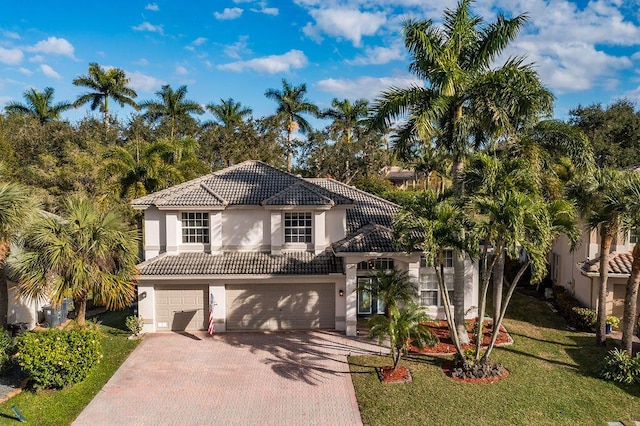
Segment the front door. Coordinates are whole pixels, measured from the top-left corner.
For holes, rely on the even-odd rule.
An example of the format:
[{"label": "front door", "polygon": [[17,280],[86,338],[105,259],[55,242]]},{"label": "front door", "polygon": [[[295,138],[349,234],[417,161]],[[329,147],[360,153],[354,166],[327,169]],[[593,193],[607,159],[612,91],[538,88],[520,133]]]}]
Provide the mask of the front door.
[{"label": "front door", "polygon": [[357,282],[357,312],[358,316],[363,317],[370,316],[377,313],[382,314],[384,313],[384,304],[382,300],[374,298],[370,291],[366,289],[376,285],[373,277],[358,277]]}]

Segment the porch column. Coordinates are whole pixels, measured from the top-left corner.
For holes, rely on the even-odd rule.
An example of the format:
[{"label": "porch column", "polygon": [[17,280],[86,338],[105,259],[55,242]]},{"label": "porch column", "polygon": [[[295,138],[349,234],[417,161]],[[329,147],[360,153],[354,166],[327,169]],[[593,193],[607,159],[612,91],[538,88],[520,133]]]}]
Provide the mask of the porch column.
[{"label": "porch column", "polygon": [[356,271],[357,263],[346,264],[346,295],[345,293],[346,301],[346,336],[357,336],[357,295],[356,291],[357,285],[357,269]]}]

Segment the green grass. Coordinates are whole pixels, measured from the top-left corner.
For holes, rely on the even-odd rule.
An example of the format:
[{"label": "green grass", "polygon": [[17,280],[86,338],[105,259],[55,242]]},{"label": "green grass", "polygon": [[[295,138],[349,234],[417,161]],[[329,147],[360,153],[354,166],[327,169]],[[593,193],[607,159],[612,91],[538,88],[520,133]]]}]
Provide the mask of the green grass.
[{"label": "green grass", "polygon": [[105,338],[103,342],[103,351],[104,357],[84,381],[61,390],[51,390],[35,392],[27,390],[0,405],[0,424],[19,424],[11,408],[14,404],[31,424],[46,425],[70,425],[110,378],[139,342],[138,340],[126,340],[129,333],[124,325],[124,318],[131,313],[127,310],[113,312],[106,312],[98,317],[101,323]]},{"label": "green grass", "polygon": [[534,298],[516,293],[509,308],[505,325],[515,341],[514,345],[496,349],[492,355],[493,359],[503,364],[510,372],[510,377],[493,384],[472,384],[456,382],[446,377],[441,369],[442,363],[452,358],[421,355],[412,356],[400,362],[412,371],[413,382],[408,384],[380,384],[373,367],[390,364],[390,358],[370,356],[354,356],[349,359],[355,390],[365,425],[414,424],[455,425],[463,424],[520,425],[605,425],[607,421],[617,420],[631,425],[633,420],[640,420],[640,386],[625,386],[604,381],[598,378],[604,356],[613,345],[608,341],[609,349],[595,347],[595,338],[593,334],[570,331],[563,320],[549,310],[548,306]]}]

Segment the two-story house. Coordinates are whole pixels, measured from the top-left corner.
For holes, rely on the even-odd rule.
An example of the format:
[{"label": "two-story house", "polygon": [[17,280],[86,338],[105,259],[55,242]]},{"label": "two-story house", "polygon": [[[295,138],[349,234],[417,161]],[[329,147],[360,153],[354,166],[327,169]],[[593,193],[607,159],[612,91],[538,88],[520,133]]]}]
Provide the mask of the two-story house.
[{"label": "two-story house", "polygon": [[[432,268],[427,268],[419,252],[408,254],[396,250],[390,227],[398,205],[331,179],[303,179],[259,161],[248,161],[185,183],[133,200],[132,206],[144,212],[144,262],[139,265],[138,290],[138,308],[146,332],[206,329],[211,302],[216,332],[237,330],[324,329],[342,330],[351,336],[356,335],[357,317],[371,315],[384,308],[365,291],[356,291],[359,285],[371,279],[375,270],[396,268],[407,271],[420,290],[421,300],[433,317],[443,317],[442,302]],[[465,309],[478,305],[477,269],[469,260],[466,272]],[[452,273],[452,258],[448,273]]]},{"label": "two-story house", "polygon": [[[597,230],[591,230],[584,226],[581,239],[574,251],[570,251],[570,246],[566,236],[562,236],[556,239],[549,256],[550,276],[554,284],[564,286],[585,306],[593,309],[597,309],[600,280],[600,236]],[[627,233],[620,233],[612,244],[608,268],[609,275],[607,297],[607,314],[622,318],[627,281],[630,275],[633,258],[631,253],[640,236],[635,230]]]}]

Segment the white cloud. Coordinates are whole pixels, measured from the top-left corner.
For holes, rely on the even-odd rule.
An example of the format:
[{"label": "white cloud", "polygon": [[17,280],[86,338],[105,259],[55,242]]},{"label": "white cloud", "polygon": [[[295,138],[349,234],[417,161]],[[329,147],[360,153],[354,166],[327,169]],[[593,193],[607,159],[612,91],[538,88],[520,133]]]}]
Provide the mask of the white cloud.
[{"label": "white cloud", "polygon": [[195,46],[199,46],[207,42],[208,39],[204,37],[199,37],[195,39],[191,44]]},{"label": "white cloud", "polygon": [[138,61],[134,62],[137,65],[143,66],[147,66],[149,65],[149,61],[145,58],[140,58]]},{"label": "white cloud", "polygon": [[308,23],[303,29],[304,34],[317,41],[322,39],[322,34],[335,37],[344,38],[351,41],[356,48],[361,45],[362,37],[374,35],[387,21],[385,14],[381,12],[362,12],[358,10],[343,8],[329,8],[325,9],[315,9],[308,12],[315,20],[316,24]]},{"label": "white cloud", "polygon": [[10,49],[6,49],[0,46],[0,62],[7,64],[17,64],[21,62],[24,57],[23,51],[14,48]]},{"label": "white cloud", "polygon": [[233,59],[239,60],[242,55],[246,55],[251,53],[251,51],[248,47],[248,35],[241,35],[238,40],[238,41],[232,44],[223,47],[223,51],[225,55]]},{"label": "white cloud", "polygon": [[363,98],[372,100],[380,96],[382,92],[392,87],[406,88],[412,86],[416,86],[423,87],[423,82],[413,76],[391,77],[376,77],[365,76],[355,79],[335,79],[331,78],[319,81],[313,85],[317,90],[329,93],[340,98],[355,99]]},{"label": "white cloud", "polygon": [[72,58],[74,57],[74,49],[73,45],[63,38],[59,38],[52,36],[45,40],[41,40],[33,46],[26,49],[31,52],[36,52],[46,54],[51,54],[68,56]]},{"label": "white cloud", "polygon": [[41,55],[35,55],[28,59],[28,61],[33,63],[42,62],[44,61],[44,57]]},{"label": "white cloud", "polygon": [[14,39],[16,40],[21,38],[19,34],[15,32],[11,31],[3,31],[3,35],[7,38]]},{"label": "white cloud", "polygon": [[184,75],[188,74],[188,70],[183,66],[176,66],[175,71],[176,74],[180,75]]},{"label": "white cloud", "polygon": [[277,16],[279,13],[279,9],[274,7],[267,7],[267,3],[264,1],[262,1],[258,3],[259,8],[251,8],[250,10],[257,13],[260,13],[273,16]]},{"label": "white cloud", "polygon": [[239,61],[216,66],[218,69],[237,72],[241,72],[247,69],[253,70],[258,72],[271,74],[288,72],[294,69],[304,68],[308,63],[308,59],[302,51],[293,49],[286,53],[281,55],[272,55],[245,61]]},{"label": "white cloud", "polygon": [[31,76],[33,73],[32,71],[26,68],[22,67],[20,69],[19,67],[19,72],[27,76]]},{"label": "white cloud", "polygon": [[51,78],[60,79],[62,78],[60,74],[59,74],[50,66],[46,64],[41,64],[40,67],[40,71],[46,76]]},{"label": "white cloud", "polygon": [[146,21],[137,26],[133,26],[132,29],[136,31],[156,32],[162,35],[163,33],[163,26],[161,25],[155,25]]},{"label": "white cloud", "polygon": [[348,60],[347,63],[354,65],[374,65],[385,64],[397,60],[403,60],[406,56],[406,48],[400,43],[396,43],[389,47],[379,46],[369,47],[365,48],[365,54],[358,56],[352,60]]},{"label": "white cloud", "polygon": [[214,12],[214,15],[216,19],[221,20],[231,20],[239,18],[242,14],[243,13],[243,9],[235,7],[233,8],[225,8],[222,13],[218,12]]},{"label": "white cloud", "polygon": [[130,87],[137,91],[145,92],[150,93],[167,83],[164,80],[158,79],[154,77],[146,75],[136,71],[132,73],[128,72],[127,71],[127,75],[130,79]]},{"label": "white cloud", "polygon": [[145,10],[154,11],[159,11],[159,6],[155,3],[150,3],[145,6]]}]

